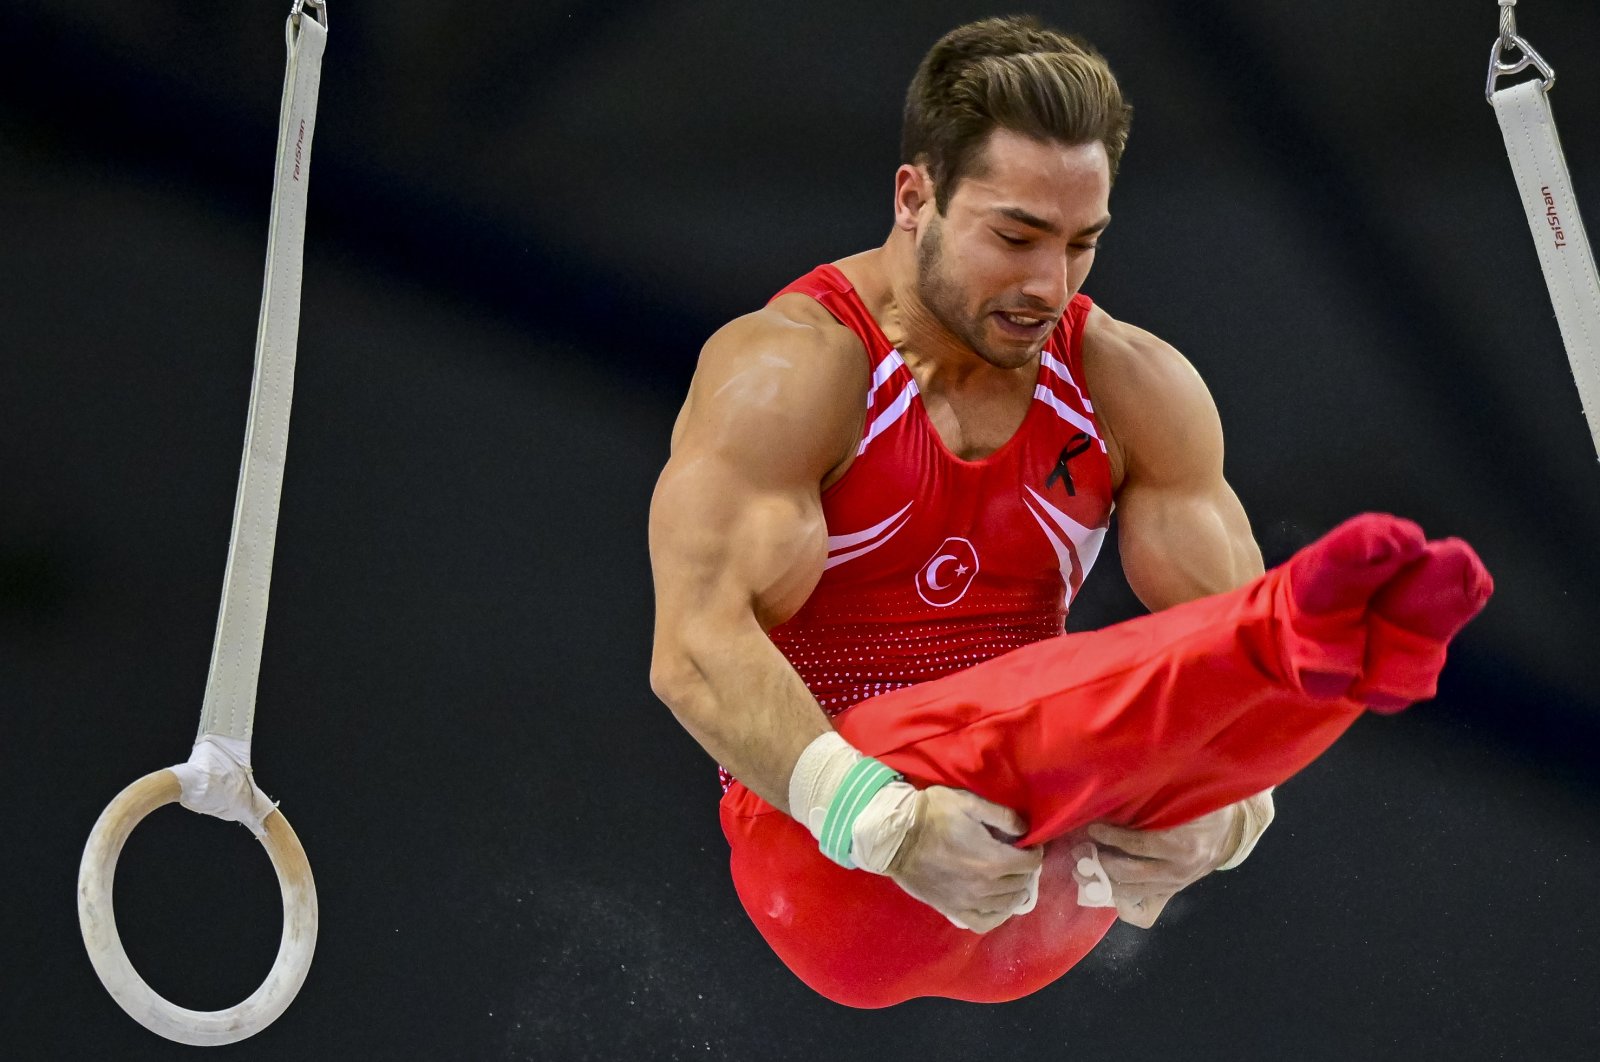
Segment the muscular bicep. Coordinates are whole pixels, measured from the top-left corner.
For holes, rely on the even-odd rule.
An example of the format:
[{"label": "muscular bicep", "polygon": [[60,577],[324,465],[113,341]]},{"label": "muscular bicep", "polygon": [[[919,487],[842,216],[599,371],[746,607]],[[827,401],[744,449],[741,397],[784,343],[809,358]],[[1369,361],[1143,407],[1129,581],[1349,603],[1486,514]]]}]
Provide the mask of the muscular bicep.
[{"label": "muscular bicep", "polygon": [[1119,523],[1118,544],[1127,581],[1141,602],[1153,611],[1238,587],[1263,572],[1262,561],[1243,508],[1234,492],[1219,474],[1208,490],[1184,490],[1134,484],[1119,498],[1117,512]]},{"label": "muscular bicep", "polygon": [[754,618],[764,629],[788,617],[807,599],[823,571],[826,555],[826,529],[820,502],[820,482],[848,449],[855,429],[848,379],[841,381],[828,354],[803,329],[786,331],[781,323],[745,321],[729,327],[708,344],[675,429],[671,456],[657,485],[650,513],[650,549],[657,590],[657,643],[693,623],[724,624]]},{"label": "muscular bicep", "polygon": [[1147,332],[1107,320],[1099,336],[1105,403],[1125,464],[1117,496],[1118,543],[1127,580],[1139,599],[1153,611],[1236,587],[1261,574],[1262,562],[1245,511],[1223,474],[1223,432],[1215,404],[1199,375],[1177,351]]},{"label": "muscular bicep", "polygon": [[786,618],[808,597],[821,574],[826,559],[826,531],[814,483],[809,491],[756,480],[747,464],[722,453],[691,451],[674,455],[663,472],[653,499],[650,524],[650,549],[656,589],[657,639],[694,621],[731,624],[751,617],[765,629]]}]

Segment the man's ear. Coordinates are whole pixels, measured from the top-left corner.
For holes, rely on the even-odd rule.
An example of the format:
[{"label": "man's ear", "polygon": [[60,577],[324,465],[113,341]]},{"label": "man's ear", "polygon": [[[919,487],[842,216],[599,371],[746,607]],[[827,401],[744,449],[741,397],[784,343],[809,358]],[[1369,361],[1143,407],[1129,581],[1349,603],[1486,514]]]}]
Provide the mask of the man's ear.
[{"label": "man's ear", "polygon": [[895,174],[894,195],[894,227],[913,233],[920,227],[924,209],[936,206],[933,181],[925,166],[906,164],[899,167]]}]

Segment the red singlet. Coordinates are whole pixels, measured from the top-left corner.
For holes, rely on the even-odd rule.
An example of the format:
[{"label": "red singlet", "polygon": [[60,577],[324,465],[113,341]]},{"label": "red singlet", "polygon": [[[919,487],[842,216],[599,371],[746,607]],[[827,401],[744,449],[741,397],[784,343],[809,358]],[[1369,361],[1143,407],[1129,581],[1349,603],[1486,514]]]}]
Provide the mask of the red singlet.
[{"label": "red singlet", "polygon": [[947,450],[922,406],[916,382],[845,276],[832,265],[822,265],[778,294],[801,293],[816,299],[863,342],[871,370],[866,425],[853,465],[821,497],[829,535],[827,569],[803,608],[769,635],[830,716],[869,696],[942,676],[1029,643],[1062,633],[1069,606],[1100,551],[1112,507],[1110,467],[1080,361],[1083,327],[1092,304],[1086,296],[1075,297],[1041,353],[1033,402],[1015,436],[993,453],[977,461],[964,461]]},{"label": "red singlet", "polygon": [[827,567],[813,594],[793,617],[770,632],[770,637],[830,717],[868,697],[944,676],[1014,649],[1062,633],[1070,604],[1098,556],[1112,509],[1111,475],[1104,439],[1090,399],[1082,364],[1082,331],[1092,304],[1086,295],[1075,296],[1040,354],[1034,398],[1014,437],[986,458],[966,462],[947,450],[921,404],[917,383],[846,277],[834,265],[822,265],[777,293],[812,296],[862,341],[871,371],[865,426],[855,459],[843,477],[822,493],[822,505],[829,534]]}]

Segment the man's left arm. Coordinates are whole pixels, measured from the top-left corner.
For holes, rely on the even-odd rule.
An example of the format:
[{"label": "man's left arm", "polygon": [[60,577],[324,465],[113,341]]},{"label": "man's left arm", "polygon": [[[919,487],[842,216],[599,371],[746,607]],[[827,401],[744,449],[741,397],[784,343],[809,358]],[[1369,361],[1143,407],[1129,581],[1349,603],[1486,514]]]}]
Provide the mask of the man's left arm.
[{"label": "man's left arm", "polygon": [[[1127,581],[1142,603],[1154,611],[1241,586],[1263,573],[1263,563],[1243,507],[1223,476],[1223,435],[1216,406],[1198,373],[1176,349],[1143,330],[1118,322],[1097,309],[1085,339],[1091,389],[1111,438],[1116,494],[1119,551]],[[1245,858],[1273,817],[1271,790],[1167,831],[1135,831],[1099,823],[1088,828],[1092,839],[1102,846],[1100,861],[1112,882],[1121,919],[1147,929],[1173,894],[1215,870],[1234,867]]]}]

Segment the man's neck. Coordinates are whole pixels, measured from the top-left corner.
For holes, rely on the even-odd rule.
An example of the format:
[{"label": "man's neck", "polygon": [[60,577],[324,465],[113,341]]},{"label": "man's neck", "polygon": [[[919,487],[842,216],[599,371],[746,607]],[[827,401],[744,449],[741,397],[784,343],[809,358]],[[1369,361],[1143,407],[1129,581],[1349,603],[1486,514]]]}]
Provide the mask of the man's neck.
[{"label": "man's neck", "polygon": [[[893,347],[899,352],[924,389],[936,391],[967,386],[971,382],[1010,377],[1015,372],[997,368],[984,360],[940,322],[925,305],[917,290],[916,250],[911,235],[896,228],[882,246],[841,260],[837,264],[850,280]],[[1034,365],[1024,367],[1031,378]]]}]

